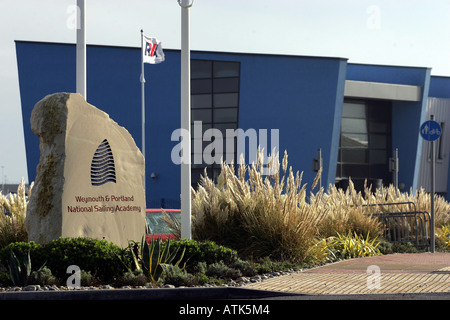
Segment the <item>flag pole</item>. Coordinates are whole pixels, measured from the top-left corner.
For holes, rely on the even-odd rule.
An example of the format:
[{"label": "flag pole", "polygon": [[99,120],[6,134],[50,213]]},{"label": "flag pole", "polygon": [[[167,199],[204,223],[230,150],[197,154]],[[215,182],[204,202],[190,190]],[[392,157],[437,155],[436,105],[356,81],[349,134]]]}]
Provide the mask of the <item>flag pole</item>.
[{"label": "flag pole", "polygon": [[86,20],[85,18],[86,10],[85,6],[86,2],[85,0],[77,0],[77,20],[76,43],[76,92],[80,94],[87,100],[86,83]]},{"label": "flag pole", "polygon": [[145,81],[144,70],[144,66],[143,49],[144,51],[143,42],[143,31],[141,28],[141,74],[140,78],[141,86],[141,114],[142,120],[141,118],[142,124],[141,131],[142,137],[142,145],[141,150],[145,159]]},{"label": "flag pole", "polygon": [[189,9],[192,6],[193,0],[178,0],[181,10],[181,128],[184,133],[188,133],[187,137],[183,134],[182,139],[187,139],[186,144],[184,140],[182,144],[181,165],[181,239],[191,239],[191,167],[190,163],[191,151],[190,116],[190,42]]},{"label": "flag pole", "polygon": [[144,157],[144,194],[146,194],[146,174],[145,161],[146,157],[145,146],[145,87],[144,64],[144,32],[142,28],[141,30],[141,74],[140,78],[141,86],[141,122],[142,120],[141,125],[142,144],[141,151]]}]

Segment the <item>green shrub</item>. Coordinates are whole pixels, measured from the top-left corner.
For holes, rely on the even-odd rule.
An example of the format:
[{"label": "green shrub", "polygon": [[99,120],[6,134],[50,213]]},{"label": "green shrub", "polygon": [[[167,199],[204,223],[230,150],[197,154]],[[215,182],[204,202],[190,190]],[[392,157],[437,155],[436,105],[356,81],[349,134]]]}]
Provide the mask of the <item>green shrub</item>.
[{"label": "green shrub", "polygon": [[205,273],[195,273],[194,275],[196,284],[198,285],[211,284],[212,281],[211,280]]},{"label": "green shrub", "polygon": [[254,276],[258,273],[256,264],[249,261],[238,258],[238,259],[231,264],[230,267],[234,269],[239,270],[242,274],[244,276]]},{"label": "green shrub", "polygon": [[18,256],[22,256],[29,250],[32,264],[32,271],[35,271],[44,265],[50,269],[55,277],[63,282],[69,276],[66,272],[68,266],[73,265],[79,266],[81,270],[88,272],[100,281],[108,283],[120,276],[126,271],[126,267],[123,262],[131,259],[126,251],[120,248],[114,244],[104,240],[91,239],[83,237],[77,238],[60,238],[43,245],[39,245],[33,242],[28,243],[24,242],[11,243],[0,251],[0,264],[8,265],[9,257],[11,250]]},{"label": "green shrub", "polygon": [[181,286],[193,286],[198,284],[196,277],[190,273],[185,270],[180,268],[178,265],[164,264],[163,266],[164,272],[162,278],[160,279],[160,283],[170,284],[178,287]]},{"label": "green shrub", "polygon": [[398,253],[418,253],[420,252],[415,246],[412,242],[395,242],[392,244],[392,248],[393,252]]},{"label": "green shrub", "polygon": [[253,266],[253,267],[257,274],[262,274],[266,273],[282,271],[290,269],[299,269],[300,265],[296,263],[294,263],[288,260],[284,261],[274,261],[269,258],[270,257],[266,257],[254,262],[250,262]]},{"label": "green shrub", "polygon": [[384,241],[380,241],[378,245],[378,249],[380,250],[381,254],[390,254],[394,253],[393,246],[394,245],[390,242]]},{"label": "green shrub", "polygon": [[12,285],[12,282],[9,275],[8,271],[5,266],[0,265],[0,287],[8,286]]},{"label": "green shrub", "polygon": [[102,282],[100,279],[101,276],[96,276],[91,274],[91,271],[81,270],[80,271],[80,285],[84,287],[93,286],[98,286],[102,284]]},{"label": "green shrub", "polygon": [[144,275],[143,270],[136,270],[132,271],[128,271],[124,273],[124,274],[114,281],[113,285],[117,287],[128,286],[142,286],[146,285],[148,281],[146,276]]},{"label": "green shrub", "polygon": [[42,256],[42,247],[34,242],[33,241],[29,242],[14,242],[9,244],[5,247],[0,250],[0,265],[7,266],[9,262],[11,251],[13,251],[16,256],[21,257],[25,255],[29,250],[33,270],[37,270],[38,268],[42,266],[45,261],[42,261],[41,254]]},{"label": "green shrub", "polygon": [[126,268],[119,257],[123,257],[125,254],[124,250],[112,243],[105,240],[100,240],[81,237],[77,238],[59,238],[47,244],[43,245],[41,258],[58,278],[63,279],[68,278],[67,267],[71,265],[77,265],[80,269],[91,273],[91,275],[97,277],[103,282],[109,283],[126,271]]},{"label": "green shrub", "polygon": [[186,248],[185,254],[179,266],[183,266],[186,264],[188,270],[192,270],[199,262],[205,262],[207,265],[222,261],[226,264],[230,264],[234,262],[239,258],[236,251],[226,247],[219,245],[214,242],[210,241],[199,241],[187,239],[172,242],[171,245],[174,249],[177,248]]},{"label": "green shrub", "polygon": [[3,270],[3,273],[1,282],[16,285],[25,285],[30,279],[32,272],[43,265],[32,264],[32,256],[36,256],[39,246],[33,242],[28,243],[24,242],[18,242],[16,243],[11,243],[2,249],[0,251],[0,270]]},{"label": "green shrub", "polygon": [[41,286],[46,285],[57,285],[60,283],[59,282],[55,276],[54,276],[49,268],[45,266],[36,271],[32,271],[29,282],[30,284],[41,285]]},{"label": "green shrub", "polygon": [[208,265],[207,268],[206,273],[205,273],[207,276],[216,278],[221,279],[235,279],[242,276],[242,274],[239,270],[232,268],[228,266],[222,261]]}]

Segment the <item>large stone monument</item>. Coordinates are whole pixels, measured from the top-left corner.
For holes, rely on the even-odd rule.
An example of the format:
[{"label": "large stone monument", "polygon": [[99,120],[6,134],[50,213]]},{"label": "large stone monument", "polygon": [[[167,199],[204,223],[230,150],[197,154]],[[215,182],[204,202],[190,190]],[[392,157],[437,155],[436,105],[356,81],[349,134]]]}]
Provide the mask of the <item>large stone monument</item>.
[{"label": "large stone monument", "polygon": [[129,240],[140,241],[145,232],[145,211],[144,158],[128,131],[112,120],[106,113],[87,103],[81,95],[72,93],[57,93],[47,96],[36,104],[31,114],[31,128],[40,140],[40,158],[34,188],[27,207],[26,224],[29,240],[43,244],[59,237],[74,237],[83,236],[111,241],[122,247],[127,246]]}]

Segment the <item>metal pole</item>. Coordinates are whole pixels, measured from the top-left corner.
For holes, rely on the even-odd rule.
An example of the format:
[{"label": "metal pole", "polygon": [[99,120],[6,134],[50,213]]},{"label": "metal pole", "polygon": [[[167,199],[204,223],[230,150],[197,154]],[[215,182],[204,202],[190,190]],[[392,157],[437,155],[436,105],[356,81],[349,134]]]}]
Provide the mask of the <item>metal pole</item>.
[{"label": "metal pole", "polygon": [[193,0],[178,0],[178,3],[181,7],[181,128],[183,133],[182,138],[188,141],[183,141],[181,151],[181,237],[183,239],[191,239],[191,167],[190,162],[191,152],[190,113],[191,106],[190,101],[190,33],[189,9],[192,5]]},{"label": "metal pole", "polygon": [[[142,145],[141,150],[145,159],[145,83],[144,66],[143,55],[141,51],[141,74],[140,78],[141,86],[141,116],[142,126],[141,124]],[[144,45],[143,40],[143,31],[141,28],[141,50],[142,52],[145,48],[142,46]]]},{"label": "metal pole", "polygon": [[141,151],[144,157],[144,192],[146,195],[146,176],[145,163],[146,155],[145,144],[146,146],[145,137],[145,81],[144,64],[143,51],[145,50],[144,45],[144,33],[142,29],[141,30],[141,74],[140,78],[141,86],[141,128],[142,144]]},{"label": "metal pole", "polygon": [[77,0],[77,16],[76,49],[76,92],[80,94],[87,100],[86,83],[86,21],[85,16],[86,12],[85,7],[85,0]]},{"label": "metal pole", "polygon": [[389,157],[389,172],[392,172],[393,182],[393,186],[395,187],[395,191],[398,198],[399,197],[398,182],[399,163],[398,154],[398,148],[396,148],[393,153],[393,155],[390,159]]},{"label": "metal pole", "polygon": [[[430,245],[431,253],[435,253],[435,210],[434,206],[435,186],[435,172],[436,174],[435,165],[436,160],[435,157],[435,140],[431,141],[432,154],[431,163],[431,211],[430,232],[430,238],[431,242]],[[430,115],[430,120],[434,120],[434,115]]]},{"label": "metal pole", "polygon": [[2,170],[2,193],[6,193],[4,191],[5,178],[4,173],[4,166],[1,166]]},{"label": "metal pole", "polygon": [[[319,170],[321,170],[323,166],[322,159],[322,152],[320,147],[318,150],[318,151]],[[321,171],[319,178],[319,190],[321,189],[322,185],[322,173]]]},{"label": "metal pole", "polygon": [[396,191],[397,197],[399,197],[398,182],[399,163],[398,154],[398,148],[396,148],[394,152],[393,166],[394,176],[394,186]]},{"label": "metal pole", "polygon": [[398,148],[396,148],[394,152],[394,185],[397,190],[398,188],[398,179],[399,165],[398,152]]}]

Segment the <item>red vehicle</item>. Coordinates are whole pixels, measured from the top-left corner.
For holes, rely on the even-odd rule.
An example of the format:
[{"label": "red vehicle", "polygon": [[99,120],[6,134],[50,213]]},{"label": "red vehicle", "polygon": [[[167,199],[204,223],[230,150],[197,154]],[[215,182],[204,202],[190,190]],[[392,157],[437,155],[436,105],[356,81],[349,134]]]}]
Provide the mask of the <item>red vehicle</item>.
[{"label": "red vehicle", "polygon": [[170,215],[180,221],[181,217],[180,218],[181,210],[179,209],[146,209],[147,230],[146,239],[148,241],[155,239],[160,239],[164,241],[168,239],[176,239],[176,236],[172,234],[171,230],[163,219],[164,215],[163,210]]}]

